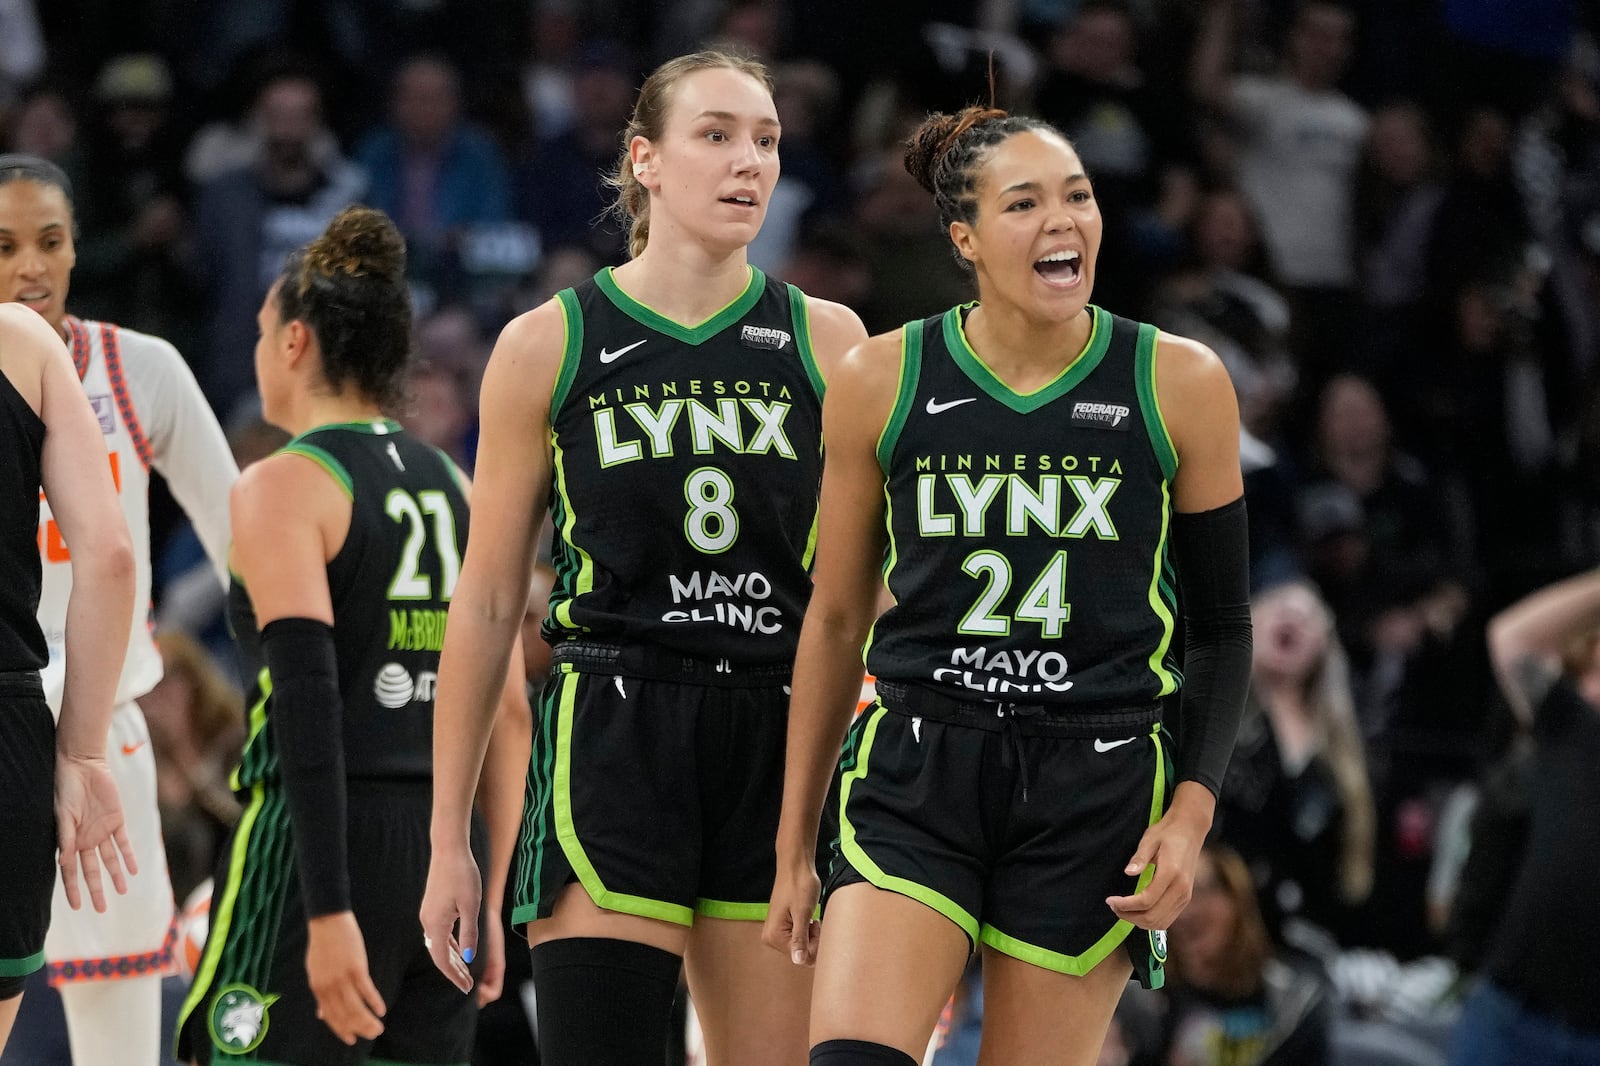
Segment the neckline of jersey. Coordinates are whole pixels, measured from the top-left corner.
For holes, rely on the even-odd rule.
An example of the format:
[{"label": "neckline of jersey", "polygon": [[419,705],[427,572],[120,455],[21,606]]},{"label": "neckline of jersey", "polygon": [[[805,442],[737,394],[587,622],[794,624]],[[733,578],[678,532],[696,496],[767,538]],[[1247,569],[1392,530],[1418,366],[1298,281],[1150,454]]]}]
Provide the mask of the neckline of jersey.
[{"label": "neckline of jersey", "polygon": [[1086,305],[1092,317],[1091,331],[1083,349],[1050,381],[1029,393],[1019,393],[998,378],[972,347],[965,333],[963,311],[978,306],[977,301],[949,308],[944,317],[943,328],[945,343],[956,363],[969,378],[992,398],[1019,413],[1026,414],[1046,405],[1070,391],[1100,364],[1109,346],[1111,325],[1105,312],[1094,305]]},{"label": "neckline of jersey", "polygon": [[294,436],[289,443],[297,442],[314,433],[326,430],[342,430],[372,435],[387,435],[400,432],[403,428],[395,419],[384,418],[328,423],[311,427]]},{"label": "neckline of jersey", "polygon": [[595,283],[616,308],[640,324],[686,344],[698,345],[713,337],[748,313],[759,299],[765,287],[765,274],[753,265],[747,265],[749,276],[745,289],[730,303],[697,325],[685,325],[636,300],[620,288],[613,275],[613,268],[606,266],[594,275]]}]

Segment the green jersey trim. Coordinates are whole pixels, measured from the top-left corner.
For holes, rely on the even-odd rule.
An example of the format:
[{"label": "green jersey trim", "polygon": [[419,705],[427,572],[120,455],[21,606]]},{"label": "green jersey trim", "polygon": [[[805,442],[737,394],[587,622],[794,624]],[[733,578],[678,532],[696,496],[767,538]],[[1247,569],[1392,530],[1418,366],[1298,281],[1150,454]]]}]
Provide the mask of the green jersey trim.
[{"label": "green jersey trim", "polygon": [[923,341],[923,321],[908,322],[903,328],[899,377],[895,403],[879,437],[876,451],[879,464],[887,478],[898,439],[912,411],[920,376]]},{"label": "green jersey trim", "polygon": [[297,439],[281,447],[280,453],[299,455],[310,460],[320,466],[333,478],[347,498],[353,500],[353,481],[348,471],[332,454],[321,448]]},{"label": "green jersey trim", "polygon": [[1158,337],[1158,328],[1149,324],[1139,324],[1136,346],[1135,381],[1141,410],[1156,457],[1166,479],[1170,481],[1176,476],[1179,460],[1168,429],[1160,409],[1155,380],[1155,355]]},{"label": "green jersey trim", "polygon": [[690,326],[677,322],[628,295],[616,282],[611,267],[603,268],[593,276],[596,284],[618,309],[642,325],[686,344],[698,345],[714,336],[749,312],[759,300],[765,288],[765,275],[756,267],[748,266],[749,276],[745,289],[730,303],[697,325]]},{"label": "green jersey trim", "polygon": [[[1081,954],[1075,956],[1053,951],[1012,937],[987,924],[982,927],[980,938],[983,943],[1007,955],[1049,970],[1075,976],[1083,976],[1091,971],[1125,940],[1135,927],[1129,922],[1118,918],[1103,936]],[[1156,771],[1148,824],[1153,826],[1162,816],[1165,801],[1168,761],[1161,739],[1161,728],[1158,723],[1152,730],[1150,737],[1155,747]],[[1137,881],[1135,892],[1143,891],[1153,879],[1155,867],[1148,863]]]},{"label": "green jersey trim", "polygon": [[1091,330],[1084,347],[1050,382],[1028,393],[1018,393],[998,378],[972,347],[965,332],[961,312],[964,307],[975,307],[975,303],[951,308],[944,314],[943,325],[944,339],[956,363],[970,379],[992,398],[1019,413],[1027,414],[1054,401],[1071,390],[1099,365],[1109,346],[1112,330],[1108,314],[1092,304],[1087,307],[1091,317]]},{"label": "green jersey trim", "polygon": [[372,435],[386,435],[400,432],[403,428],[396,420],[385,417],[380,418],[357,420],[324,424],[312,427],[294,436],[288,444],[292,445],[301,441],[309,435],[328,430],[340,430]]},{"label": "green jersey trim", "polygon": [[584,335],[583,317],[575,290],[568,288],[558,292],[556,299],[562,314],[564,335],[561,363],[552,393],[549,420],[553,424],[556,414],[566,402],[573,382],[576,376]]},{"label": "green jersey trim", "polygon": [[1158,696],[1165,697],[1178,689],[1178,677],[1164,664],[1175,630],[1173,604],[1175,600],[1163,577],[1166,561],[1171,512],[1169,483],[1164,481],[1162,485],[1161,526],[1154,557],[1148,599],[1152,609],[1163,625],[1162,634],[1148,661],[1151,669],[1160,684]]},{"label": "green jersey trim", "polygon": [[595,905],[603,909],[638,915],[687,926],[693,924],[692,908],[665,901],[636,896],[607,889],[584,849],[575,825],[571,797],[571,751],[573,723],[578,685],[574,683],[562,685],[557,716],[557,729],[553,789],[554,808],[557,840],[580,883]]},{"label": "green jersey trim", "polygon": [[903,895],[922,903],[949,919],[963,930],[972,942],[976,943],[980,930],[978,921],[962,907],[934,889],[911,880],[887,874],[867,854],[856,838],[856,831],[848,816],[850,794],[855,782],[867,776],[871,750],[878,726],[886,714],[893,713],[879,705],[871,714],[863,732],[857,764],[842,777],[839,809],[841,826],[840,847],[850,865],[875,887]]},{"label": "green jersey trim", "polygon": [[[808,378],[819,400],[825,396],[826,384],[815,355],[811,334],[809,301],[803,292],[792,284],[787,287],[797,348]],[[820,526],[820,506],[814,511],[801,564],[808,572],[813,565]]]},{"label": "green jersey trim", "polygon": [[826,383],[815,355],[812,337],[809,300],[801,290],[792,285],[787,285],[791,311],[791,317],[796,333],[797,347],[807,374],[819,399],[825,397]]},{"label": "green jersey trim", "polygon": [[[576,291],[568,287],[556,295],[563,316],[564,334],[562,361],[552,396],[549,420],[549,430],[554,470],[553,485],[555,496],[551,517],[554,526],[578,562],[575,574],[570,564],[561,567],[551,604],[551,614],[565,628],[578,629],[571,619],[571,605],[576,598],[592,589],[594,568],[592,557],[572,538],[577,519],[566,492],[564,452],[555,429],[556,415],[566,403],[577,372],[584,334],[584,323]],[[557,599],[564,591],[567,598]]]}]

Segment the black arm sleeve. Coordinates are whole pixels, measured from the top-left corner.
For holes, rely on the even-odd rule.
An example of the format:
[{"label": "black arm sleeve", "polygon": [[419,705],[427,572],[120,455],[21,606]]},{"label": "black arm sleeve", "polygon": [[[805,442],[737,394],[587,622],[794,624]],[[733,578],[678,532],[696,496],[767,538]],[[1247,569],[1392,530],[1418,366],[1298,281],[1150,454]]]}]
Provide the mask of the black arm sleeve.
[{"label": "black arm sleeve", "polygon": [[308,919],[350,910],[347,813],[342,726],[342,704],[338,686],[336,653],[332,628],[325,623],[307,618],[288,618],[271,621],[262,630],[262,647],[272,686],[270,719],[291,826],[300,887]]},{"label": "black arm sleeve", "polygon": [[1248,539],[1244,497],[1206,512],[1173,514],[1172,541],[1181,589],[1186,635],[1176,766],[1178,781],[1195,780],[1218,795],[1237,736],[1252,667],[1252,636],[1248,576]]}]

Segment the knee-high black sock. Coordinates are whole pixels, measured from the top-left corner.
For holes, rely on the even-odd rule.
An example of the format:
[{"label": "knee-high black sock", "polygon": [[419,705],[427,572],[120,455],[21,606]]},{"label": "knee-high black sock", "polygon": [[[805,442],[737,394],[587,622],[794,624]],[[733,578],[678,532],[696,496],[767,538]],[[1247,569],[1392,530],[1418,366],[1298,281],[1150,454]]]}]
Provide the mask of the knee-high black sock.
[{"label": "knee-high black sock", "polygon": [[537,1040],[542,1066],[661,1066],[665,1062],[671,1012],[682,958],[664,950],[630,941],[605,938],[571,938],[548,941],[531,950],[538,1027]]},{"label": "knee-high black sock", "polygon": [[813,1046],[810,1051],[810,1066],[917,1066],[917,1060],[899,1050],[875,1043],[853,1040],[830,1040]]}]

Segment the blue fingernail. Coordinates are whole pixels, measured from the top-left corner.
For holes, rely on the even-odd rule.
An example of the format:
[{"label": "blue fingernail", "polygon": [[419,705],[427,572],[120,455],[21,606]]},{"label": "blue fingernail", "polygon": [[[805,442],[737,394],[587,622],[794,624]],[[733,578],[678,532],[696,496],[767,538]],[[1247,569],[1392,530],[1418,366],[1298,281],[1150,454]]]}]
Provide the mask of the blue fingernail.
[{"label": "blue fingernail", "polygon": [[466,963],[471,964],[475,956],[474,948],[468,947],[463,950],[462,955],[463,959]]}]

